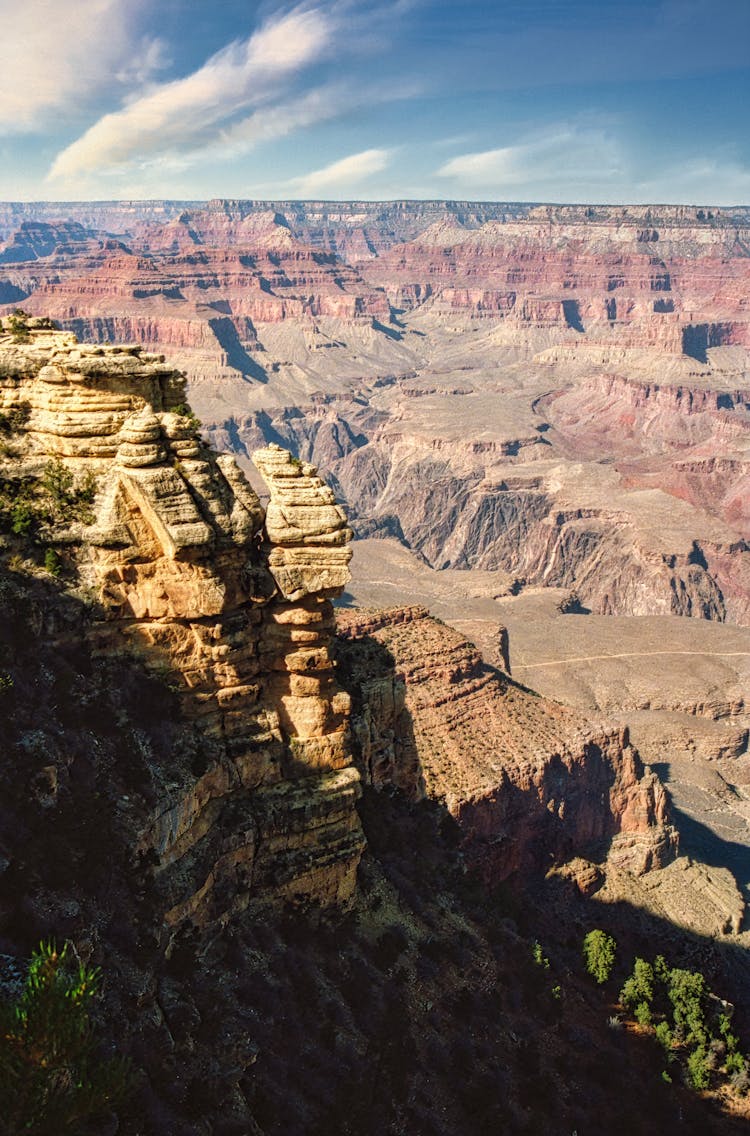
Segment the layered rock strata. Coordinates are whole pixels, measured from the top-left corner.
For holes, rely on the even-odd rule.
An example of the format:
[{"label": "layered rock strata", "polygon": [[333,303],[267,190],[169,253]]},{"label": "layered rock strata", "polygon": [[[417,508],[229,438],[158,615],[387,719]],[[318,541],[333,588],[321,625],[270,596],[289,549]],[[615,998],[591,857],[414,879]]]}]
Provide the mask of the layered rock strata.
[{"label": "layered rock strata", "polygon": [[331,602],[348,580],[348,531],[343,513],[315,471],[274,446],[259,453],[257,463],[271,493],[267,512],[231,457],[218,456],[203,443],[185,404],[185,380],[159,357],[134,348],[93,348],[33,322],[25,334],[0,336],[0,412],[23,422],[2,460],[2,474],[19,480],[59,466],[79,484],[97,485],[91,515],[60,524],[47,534],[67,565],[96,596],[100,608],[89,632],[100,653],[134,651],[177,692],[185,720],[195,723],[195,750],[190,769],[177,762],[141,832],[135,852],[156,862],[155,876],[167,924],[204,923],[265,895],[302,897],[325,904],[350,897],[363,840],[355,808],[359,781],[347,746],[348,695],[337,686],[329,648],[334,625]]},{"label": "layered rock strata", "polygon": [[654,774],[645,772],[637,752],[630,745],[627,729],[596,728],[559,704],[551,702],[514,683],[484,664],[479,653],[457,631],[430,617],[424,608],[415,607],[372,613],[338,612],[341,672],[354,700],[353,727],[361,773],[378,788],[393,784],[417,799],[426,794],[443,801],[448,812],[459,822],[471,854],[494,880],[520,870],[546,869],[575,855],[586,855],[638,874],[671,862],[677,843],[664,788]]}]

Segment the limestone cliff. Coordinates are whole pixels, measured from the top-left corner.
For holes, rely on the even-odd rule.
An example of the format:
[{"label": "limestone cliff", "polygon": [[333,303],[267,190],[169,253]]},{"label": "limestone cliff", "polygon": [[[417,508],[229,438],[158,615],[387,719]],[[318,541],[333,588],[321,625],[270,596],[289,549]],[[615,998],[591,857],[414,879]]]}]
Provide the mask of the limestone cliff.
[{"label": "limestone cliff", "polygon": [[215,455],[202,441],[185,403],[184,378],[158,357],[136,349],[81,346],[74,337],[33,322],[22,334],[0,336],[0,414],[21,424],[4,452],[2,475],[19,485],[50,469],[96,490],[90,513],[48,519],[44,537],[68,572],[98,600],[98,614],[88,633],[101,656],[131,649],[177,690],[184,718],[199,727],[198,751],[189,770],[176,766],[157,805],[143,821],[138,850],[157,862],[156,877],[167,925],[213,920],[269,892],[325,903],[349,898],[364,841],[355,809],[360,779],[350,760],[346,737],[349,698],[336,684],[329,649],[334,624],[331,601],[348,579],[349,535],[344,515],[314,470],[274,446],[256,455],[271,496],[267,512],[231,457]]}]

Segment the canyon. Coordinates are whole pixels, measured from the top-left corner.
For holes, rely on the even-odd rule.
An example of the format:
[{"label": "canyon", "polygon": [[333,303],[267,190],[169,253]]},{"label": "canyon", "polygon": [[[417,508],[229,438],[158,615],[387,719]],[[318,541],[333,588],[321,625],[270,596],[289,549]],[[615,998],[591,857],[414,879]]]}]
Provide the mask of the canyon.
[{"label": "canyon", "polygon": [[[105,667],[137,667],[122,689],[162,683],[166,726],[132,727],[139,774],[103,759],[111,784],[98,784],[127,864],[139,864],[136,904],[146,905],[137,949],[180,959],[214,934],[246,935],[245,913],[364,904],[380,935],[391,927],[376,905],[390,903],[378,810],[437,808],[440,833],[458,831],[463,861],[490,887],[552,873],[570,902],[637,909],[645,919],[716,945],[737,990],[746,988],[750,739],[750,209],[572,206],[445,202],[347,203],[214,201],[0,205],[0,415],[17,424],[0,457],[7,486],[41,485],[55,462],[80,490],[95,485],[89,513],[41,531],[75,616],[44,592],[39,552],[19,570],[19,532],[9,538],[11,592],[25,572],[32,582],[39,657],[84,649]],[[45,703],[51,722],[8,743],[33,766],[34,808],[62,817],[82,759]],[[125,991],[138,993],[167,1048],[168,996],[151,992],[132,945],[116,941],[77,887],[71,933],[93,922],[92,955],[111,950]],[[61,903],[47,884],[0,903],[5,934],[33,910],[29,932],[49,933]],[[7,847],[11,879],[36,860]],[[142,1028],[123,993],[112,996],[136,1036]],[[107,690],[122,721],[137,721],[137,709]],[[184,986],[173,993],[186,1020],[197,1013]],[[375,906],[355,897],[365,873]],[[193,1041],[182,1056],[198,1062]]]},{"label": "canyon", "polygon": [[[627,730],[593,731],[584,720],[503,680],[459,634],[430,620],[424,608],[338,624],[349,652],[342,662],[333,605],[349,581],[350,536],[345,514],[314,468],[273,443],[254,452],[252,461],[266,488],[265,508],[233,459],[207,448],[185,403],[185,378],[160,357],[137,347],[83,345],[45,318],[13,323],[0,341],[0,413],[9,438],[0,459],[4,509],[16,560],[46,545],[44,565],[97,603],[85,638],[102,658],[133,651],[145,670],[172,683],[182,721],[196,732],[190,747],[142,800],[128,794],[129,809],[141,815],[132,853],[159,865],[154,875],[166,928],[211,926],[265,896],[327,906],[350,901],[364,842],[355,807],[361,779],[377,788],[393,782],[412,800],[437,799],[456,818],[477,861],[490,859],[493,880],[541,865],[540,854],[558,861],[589,851],[639,875],[673,860],[677,842],[663,789],[628,744]],[[456,738],[442,754],[446,723],[439,709],[426,731],[417,704],[408,713],[422,740],[390,749],[389,771],[382,771],[382,736],[410,735],[412,727],[369,713],[375,737],[352,749],[351,736],[365,738],[350,709],[373,698],[402,716],[408,712],[396,693],[406,663],[379,670],[386,690],[374,696],[367,646],[382,628],[404,625],[410,651],[409,697],[417,696],[423,672],[429,678],[425,708],[459,706]],[[31,502],[47,494],[55,511],[37,515]],[[56,761],[46,769],[56,785],[67,775]],[[497,749],[487,750],[484,732],[490,719]],[[338,676],[342,668],[351,677],[349,692]]]},{"label": "canyon", "polygon": [[[460,633],[433,619],[423,607],[338,615],[331,604],[349,584],[350,530],[334,495],[310,465],[272,442],[252,454],[265,506],[230,455],[215,452],[202,439],[185,397],[185,377],[162,357],[138,346],[83,345],[47,318],[9,318],[0,339],[0,564],[2,746],[11,759],[0,770],[0,982],[7,983],[6,967],[41,936],[65,934],[84,958],[107,964],[106,1012],[117,1023],[117,1041],[140,1067],[139,1091],[120,1128],[125,1132],[278,1132],[345,1109],[360,1133],[378,1125],[379,1109],[362,1116],[363,1100],[348,1103],[333,1073],[343,1058],[335,1044],[327,1064],[325,1030],[308,1056],[326,1082],[313,1093],[308,1086],[280,1098],[301,1033],[317,1038],[322,1021],[309,1017],[321,997],[348,1040],[343,1059],[358,1083],[369,1076],[356,1051],[382,1047],[378,1078],[391,1085],[381,1105],[388,1115],[398,1099],[440,1132],[456,1124],[480,1132],[489,1112],[522,1126],[530,1105],[522,1076],[503,1099],[470,1077],[471,1091],[458,1095],[449,1078],[426,1096],[437,1055],[464,1044],[449,1024],[456,998],[484,1001],[488,981],[509,991],[504,1028],[478,1008],[473,1016],[483,1042],[471,1062],[485,1076],[511,1055],[525,1029],[522,1005],[509,995],[520,975],[528,988],[525,998],[550,998],[537,983],[526,944],[502,915],[488,928],[486,898],[509,879],[541,878],[552,864],[584,898],[601,889],[629,886],[666,895],[662,877],[679,870],[702,898],[715,941],[742,943],[742,898],[720,882],[710,892],[699,868],[680,855],[667,796],[658,778],[645,769],[625,730],[596,723],[535,694],[484,661]],[[582,1007],[558,1024],[559,1037],[541,1062],[558,1079],[565,1123],[577,1114],[560,1055],[581,1045],[574,1024],[582,1011],[597,1026],[596,1011],[581,991]],[[413,988],[406,1023],[387,959],[400,957]],[[392,1050],[392,1027],[421,1034],[409,1058]],[[725,1123],[699,1103],[688,1105],[703,1128]],[[599,1094],[602,1116],[616,1106],[622,1092]],[[484,881],[485,892],[472,901],[467,874]],[[304,970],[293,952],[300,935],[306,937]],[[538,1109],[556,1116],[561,1108],[553,1094]],[[626,1070],[639,1066],[639,1049],[627,1052]],[[467,983],[464,961],[482,960]],[[356,934],[341,911],[356,909]]]},{"label": "canyon", "polygon": [[[499,625],[513,625],[517,664],[532,667],[545,692],[596,709],[681,714],[680,737],[712,757],[734,752],[733,780],[742,794],[744,747],[723,737],[747,736],[746,694],[730,699],[708,727],[702,696],[679,700],[669,693],[692,666],[714,669],[726,634],[733,686],[747,691],[750,567],[748,503],[750,210],[679,206],[625,207],[436,202],[214,202],[6,204],[0,210],[0,297],[6,314],[19,305],[97,343],[135,342],[168,356],[187,373],[191,402],[214,446],[233,455],[263,496],[249,454],[273,442],[320,469],[346,506],[355,538],[355,602],[372,603],[393,569],[387,603],[424,602],[492,651]],[[596,650],[576,649],[575,657],[615,655],[622,620],[649,620],[649,637],[668,637],[674,650],[649,672],[650,692],[618,704],[615,662],[599,668],[598,695],[586,695],[588,662],[553,667],[545,631],[560,602],[598,642]],[[439,598],[451,572],[462,573],[450,615]],[[695,621],[718,625],[705,651]],[[419,588],[401,596],[405,571]],[[659,762],[665,746],[657,740],[647,756]]]}]

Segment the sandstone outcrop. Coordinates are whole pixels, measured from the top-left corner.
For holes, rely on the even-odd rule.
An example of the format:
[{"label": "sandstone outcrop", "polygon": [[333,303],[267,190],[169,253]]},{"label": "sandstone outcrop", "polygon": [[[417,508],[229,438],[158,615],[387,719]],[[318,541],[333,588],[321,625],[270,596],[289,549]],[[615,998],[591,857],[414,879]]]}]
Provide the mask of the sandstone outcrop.
[{"label": "sandstone outcrop", "polygon": [[[280,449],[264,450],[257,461],[271,491],[267,514],[231,456],[217,456],[203,443],[185,404],[184,378],[160,358],[132,348],[80,346],[73,336],[33,325],[20,342],[0,337],[0,409],[6,416],[22,407],[24,421],[3,472],[22,479],[55,460],[77,480],[97,485],[91,515],[51,530],[49,538],[102,605],[89,633],[101,653],[122,651],[127,645],[177,688],[185,717],[200,727],[193,772],[177,767],[156,811],[144,822],[138,851],[155,856],[167,924],[206,922],[263,895],[303,895],[318,903],[339,902],[350,897],[363,840],[355,808],[359,778],[351,763],[346,735],[349,699],[336,683],[329,648],[334,625],[331,601],[348,579],[348,531],[343,513],[312,467],[302,468]],[[231,812],[242,819],[232,827],[222,816]]]},{"label": "sandstone outcrop", "polygon": [[492,879],[504,878],[515,871],[545,868],[579,854],[609,861],[638,875],[670,862],[677,847],[665,790],[654,774],[645,772],[625,729],[594,728],[572,712],[517,685],[485,665],[475,648],[453,629],[429,617],[425,608],[411,608],[382,612],[338,613],[341,670],[354,701],[353,726],[362,774],[376,786],[394,785],[418,799],[425,794],[441,801],[460,824],[468,848]]}]

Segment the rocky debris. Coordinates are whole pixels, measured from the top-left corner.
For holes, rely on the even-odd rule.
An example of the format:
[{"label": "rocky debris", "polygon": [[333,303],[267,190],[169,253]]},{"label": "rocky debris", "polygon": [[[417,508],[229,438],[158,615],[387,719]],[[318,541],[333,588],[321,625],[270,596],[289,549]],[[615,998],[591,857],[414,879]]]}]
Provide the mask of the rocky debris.
[{"label": "rocky debris", "polygon": [[669,862],[674,855],[677,834],[671,825],[666,792],[654,774],[645,772],[625,729],[595,728],[571,712],[520,687],[483,663],[480,655],[457,631],[431,618],[423,607],[379,613],[339,613],[341,675],[353,698],[353,727],[362,774],[376,786],[394,784],[417,799],[423,795],[438,799],[459,822],[474,856],[494,879],[590,853],[639,875]]},{"label": "rocky debris", "polygon": [[[185,379],[157,357],[135,348],[104,348],[81,345],[69,334],[32,326],[27,344],[0,336],[0,410],[7,413],[23,405],[28,410],[16,450],[2,461],[18,476],[54,458],[76,477],[84,471],[95,479],[97,491],[89,524],[79,523],[67,536],[80,581],[97,593],[102,613],[88,634],[100,655],[134,649],[150,669],[168,676],[179,696],[184,717],[201,728],[204,772],[196,777],[175,771],[175,780],[144,825],[138,841],[138,854],[158,857],[157,879],[168,925],[206,922],[261,896],[303,895],[317,903],[342,902],[351,896],[363,840],[355,808],[359,778],[352,766],[347,741],[349,698],[337,685],[329,650],[334,627],[330,601],[346,584],[349,530],[331,492],[308,466],[301,472],[284,451],[264,451],[258,464],[271,490],[270,526],[258,498],[230,456],[218,456],[205,445],[185,404]],[[237,808],[244,818],[233,832],[223,818]]]}]

